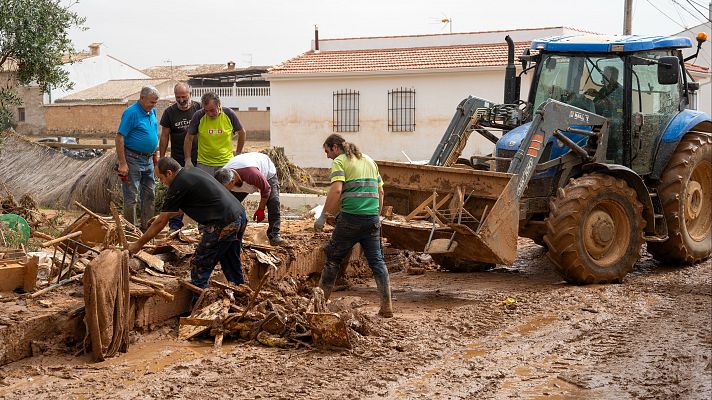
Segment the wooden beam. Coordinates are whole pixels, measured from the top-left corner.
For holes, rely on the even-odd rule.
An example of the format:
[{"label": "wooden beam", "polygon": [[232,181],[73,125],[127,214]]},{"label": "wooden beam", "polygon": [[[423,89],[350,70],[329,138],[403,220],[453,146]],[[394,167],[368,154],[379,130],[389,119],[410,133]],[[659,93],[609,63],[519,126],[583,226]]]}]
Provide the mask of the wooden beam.
[{"label": "wooden beam", "polygon": [[438,193],[434,192],[428,198],[419,205],[405,217],[406,221],[409,221],[415,217],[416,215],[425,210],[425,208],[431,204],[432,203],[434,203],[434,198],[438,195],[436,194]]},{"label": "wooden beam", "polygon": [[57,243],[59,243],[67,239],[76,237],[81,235],[83,231],[77,231],[57,238],[43,243],[42,242],[41,247],[48,247]]}]

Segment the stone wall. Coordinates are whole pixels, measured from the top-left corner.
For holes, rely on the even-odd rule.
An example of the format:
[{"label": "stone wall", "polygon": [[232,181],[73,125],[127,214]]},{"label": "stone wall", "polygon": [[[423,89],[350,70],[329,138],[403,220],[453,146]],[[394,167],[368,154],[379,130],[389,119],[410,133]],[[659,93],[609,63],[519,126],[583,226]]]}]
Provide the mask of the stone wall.
[{"label": "stone wall", "polygon": [[47,134],[51,135],[74,136],[109,136],[115,133],[119,125],[122,113],[127,107],[126,103],[93,103],[61,104],[44,105],[46,128]]}]

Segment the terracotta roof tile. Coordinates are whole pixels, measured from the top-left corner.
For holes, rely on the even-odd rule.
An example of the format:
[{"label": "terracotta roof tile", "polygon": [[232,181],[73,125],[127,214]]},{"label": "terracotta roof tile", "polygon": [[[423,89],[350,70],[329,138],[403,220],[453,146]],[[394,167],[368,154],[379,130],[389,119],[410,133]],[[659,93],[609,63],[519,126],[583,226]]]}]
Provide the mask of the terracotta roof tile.
[{"label": "terracotta roof tile", "polygon": [[[304,53],[270,69],[268,73],[276,75],[291,75],[321,73],[333,73],[383,71],[469,68],[506,65],[507,59],[507,44],[491,44],[463,45],[449,46],[360,50],[309,52]],[[522,54],[523,50],[529,47],[529,42],[515,43],[515,55]]]},{"label": "terracotta roof tile", "polygon": [[186,81],[189,79],[189,75],[198,74],[220,72],[227,70],[227,64],[194,64],[192,65],[157,66],[144,69],[141,71],[152,78],[163,78],[170,79],[170,78],[181,81]]},{"label": "terracotta roof tile", "polygon": [[140,91],[145,86],[156,86],[169,80],[167,79],[125,79],[121,80],[110,80],[101,84],[82,90],[56,100],[57,103],[83,101],[81,102],[92,101],[104,102],[113,101],[123,101],[128,97]]},{"label": "terracotta roof tile", "polygon": [[708,67],[703,66],[694,64],[686,63],[685,62],[685,67],[688,71],[701,72],[703,73],[710,72],[710,68]]}]

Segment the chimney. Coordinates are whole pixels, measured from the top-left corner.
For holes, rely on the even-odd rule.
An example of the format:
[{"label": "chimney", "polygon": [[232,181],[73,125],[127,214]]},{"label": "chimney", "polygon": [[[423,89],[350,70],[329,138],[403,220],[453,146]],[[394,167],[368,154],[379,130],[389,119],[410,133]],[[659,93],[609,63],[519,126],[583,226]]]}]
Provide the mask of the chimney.
[{"label": "chimney", "polygon": [[90,50],[90,53],[92,56],[96,56],[100,55],[100,47],[101,43],[93,43],[88,46]]},{"label": "chimney", "polygon": [[315,31],[314,36],[315,34],[314,45],[314,51],[317,52],[319,51],[319,41],[318,30],[318,26],[316,25],[314,25]]},{"label": "chimney", "polygon": [[228,61],[227,64],[227,70],[229,70],[231,71],[235,69],[235,62],[231,61]]}]

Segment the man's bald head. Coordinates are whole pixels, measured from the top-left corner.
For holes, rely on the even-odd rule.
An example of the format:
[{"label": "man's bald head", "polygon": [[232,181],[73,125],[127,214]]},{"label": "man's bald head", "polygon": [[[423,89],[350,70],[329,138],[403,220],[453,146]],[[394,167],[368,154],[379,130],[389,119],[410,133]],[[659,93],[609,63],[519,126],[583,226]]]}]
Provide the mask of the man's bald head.
[{"label": "man's bald head", "polygon": [[174,86],[174,95],[179,108],[186,111],[190,106],[190,99],[191,93],[190,88],[186,82],[180,82]]}]

